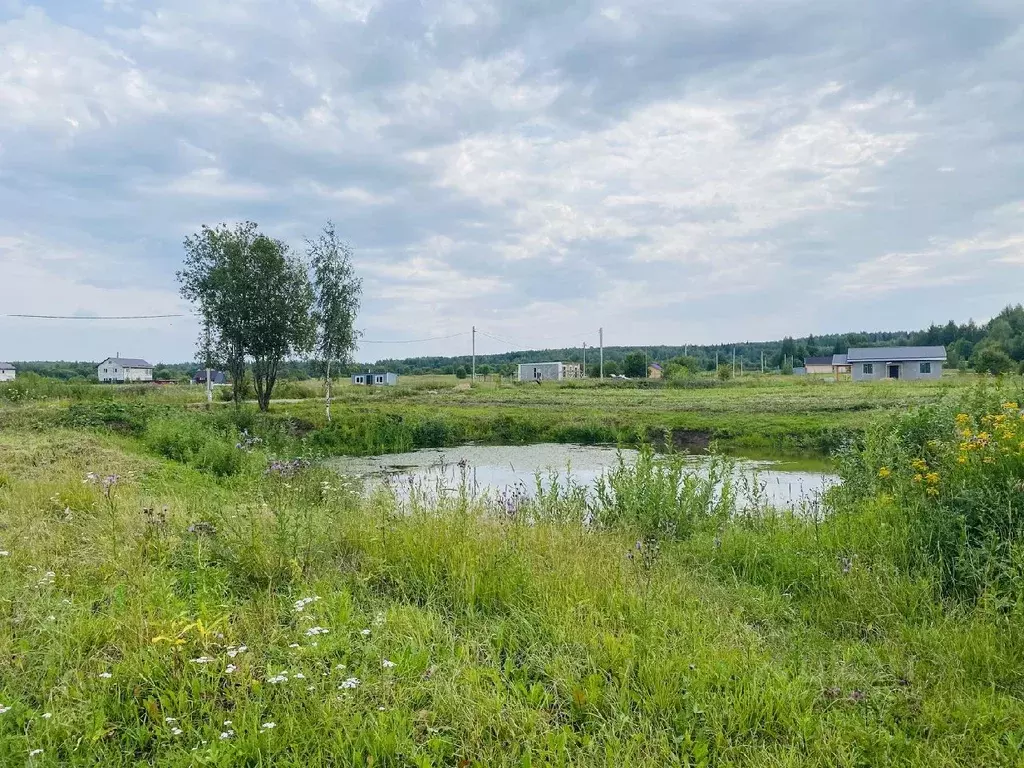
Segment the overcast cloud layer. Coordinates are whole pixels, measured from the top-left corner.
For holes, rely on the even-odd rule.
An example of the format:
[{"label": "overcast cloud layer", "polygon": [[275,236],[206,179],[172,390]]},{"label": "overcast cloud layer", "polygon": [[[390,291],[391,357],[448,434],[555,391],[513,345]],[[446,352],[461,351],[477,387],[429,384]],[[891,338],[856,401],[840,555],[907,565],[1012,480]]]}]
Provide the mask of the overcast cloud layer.
[{"label": "overcast cloud layer", "polygon": [[[175,281],[183,238],[204,223],[249,219],[298,248],[330,217],[355,248],[367,291],[359,324],[371,341],[443,336],[477,327],[521,347],[596,344],[599,325],[608,344],[717,342],[847,330],[920,327],[933,321],[983,319],[1024,296],[1024,6],[1019,0],[637,0],[628,3],[540,0],[393,2],[389,0],[234,0],[229,4],[192,0],[55,0],[36,5],[0,0],[0,314],[144,314],[184,312]],[[194,323],[0,320],[0,359],[97,359],[116,353],[172,362],[193,357]],[[363,346],[360,358],[467,352],[467,336],[422,344]],[[508,344],[481,336],[477,351],[504,351]]]}]

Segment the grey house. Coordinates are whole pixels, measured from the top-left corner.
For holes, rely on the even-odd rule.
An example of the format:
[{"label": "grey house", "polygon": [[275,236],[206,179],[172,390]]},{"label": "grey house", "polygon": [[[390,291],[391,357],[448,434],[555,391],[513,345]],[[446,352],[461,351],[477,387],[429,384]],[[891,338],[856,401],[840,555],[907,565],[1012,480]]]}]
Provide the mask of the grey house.
[{"label": "grey house", "polygon": [[583,377],[582,365],[575,363],[550,362],[519,364],[518,369],[518,378],[519,382],[530,381],[557,381],[567,379],[578,379]]},{"label": "grey house", "polygon": [[946,349],[941,346],[927,346],[923,347],[849,348],[845,362],[850,366],[853,380],[860,381],[887,379],[903,379],[916,380],[941,378],[943,366],[946,360]]},{"label": "grey house", "polygon": [[393,386],[398,384],[398,375],[390,372],[367,372],[365,373],[356,374],[351,377],[353,385],[370,386]]}]

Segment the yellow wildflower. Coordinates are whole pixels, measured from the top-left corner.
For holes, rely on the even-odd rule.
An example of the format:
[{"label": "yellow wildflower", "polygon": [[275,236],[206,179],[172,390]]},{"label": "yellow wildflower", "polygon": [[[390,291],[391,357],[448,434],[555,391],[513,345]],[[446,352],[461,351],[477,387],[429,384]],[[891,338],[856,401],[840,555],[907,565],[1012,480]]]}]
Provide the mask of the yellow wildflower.
[{"label": "yellow wildflower", "polygon": [[955,417],[957,424],[963,425],[970,422],[972,418],[968,414],[964,413],[960,413]]},{"label": "yellow wildflower", "polygon": [[922,482],[924,478],[922,474],[915,474],[913,478],[913,481],[918,483]]},{"label": "yellow wildflower", "polygon": [[1009,410],[1019,410],[1018,402],[1009,401],[1002,404],[1002,408]]},{"label": "yellow wildflower", "polygon": [[891,476],[891,470],[887,467],[881,467],[878,472],[878,477],[883,478],[887,478]]},{"label": "yellow wildflower", "polygon": [[928,467],[927,463],[923,459],[914,459],[911,463],[912,467],[919,472],[924,472]]},{"label": "yellow wildflower", "polygon": [[934,472],[930,472],[925,476],[925,480],[930,484],[936,484],[939,482],[940,478],[939,474]]},{"label": "yellow wildflower", "polygon": [[939,492],[937,488],[933,487],[929,487],[928,489],[927,487],[926,493],[931,496],[937,496]]},{"label": "yellow wildflower", "polygon": [[[961,454],[958,458],[957,460],[959,464],[966,464],[968,460],[968,459],[967,455]],[[1022,443],[1022,449],[1024,449],[1024,443]]]}]

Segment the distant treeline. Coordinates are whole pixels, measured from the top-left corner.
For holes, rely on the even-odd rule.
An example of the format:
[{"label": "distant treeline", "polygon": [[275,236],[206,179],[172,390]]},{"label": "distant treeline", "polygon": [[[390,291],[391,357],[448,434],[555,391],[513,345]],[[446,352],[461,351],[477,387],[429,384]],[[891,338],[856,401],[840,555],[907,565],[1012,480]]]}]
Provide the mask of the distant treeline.
[{"label": "distant treeline", "polygon": [[[611,346],[604,349],[605,375],[620,373],[628,355],[643,354],[648,361],[664,364],[677,360],[685,369],[713,371],[716,364],[732,366],[734,351],[737,370],[760,370],[763,356],[766,369],[776,371],[802,365],[805,358],[846,352],[850,347],[940,345],[946,347],[949,367],[971,368],[992,373],[1024,372],[1024,305],[1009,306],[986,324],[948,322],[918,331],[864,332],[792,338],[765,342],[741,342],[712,345]],[[403,375],[428,374],[467,374],[472,363],[471,355],[445,357],[436,356],[378,360],[341,367],[339,374],[343,375],[372,368],[391,371]],[[531,350],[476,356],[476,373],[512,375],[519,363],[550,361],[583,362],[583,349],[575,348]],[[96,362],[14,361],[17,370],[64,380],[96,380]],[[155,365],[154,378],[181,381],[187,380],[200,369],[194,362]],[[280,378],[298,380],[321,376],[318,365],[311,361],[288,361],[283,363]],[[587,348],[586,362],[590,375],[598,374],[598,349]]]}]

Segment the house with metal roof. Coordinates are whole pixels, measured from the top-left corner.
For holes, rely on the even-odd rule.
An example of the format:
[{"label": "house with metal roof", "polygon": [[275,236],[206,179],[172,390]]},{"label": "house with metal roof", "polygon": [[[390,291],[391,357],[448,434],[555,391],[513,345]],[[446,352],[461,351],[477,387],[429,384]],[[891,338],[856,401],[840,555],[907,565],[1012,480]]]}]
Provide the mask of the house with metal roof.
[{"label": "house with metal roof", "polygon": [[943,366],[947,359],[945,347],[940,346],[852,348],[847,353],[847,363],[851,366],[852,377],[856,381],[887,379],[901,379],[916,380],[941,378]]},{"label": "house with metal roof", "polygon": [[364,386],[395,386],[398,382],[398,374],[391,372],[379,372],[367,371],[369,372],[354,374],[351,378],[352,384]]},{"label": "house with metal roof", "polygon": [[16,369],[11,363],[5,362],[0,362],[0,382],[7,381],[13,381],[16,377]]},{"label": "house with metal roof", "polygon": [[104,383],[153,382],[153,366],[143,359],[136,359],[115,357],[106,359],[97,366],[97,373],[99,381]]}]

